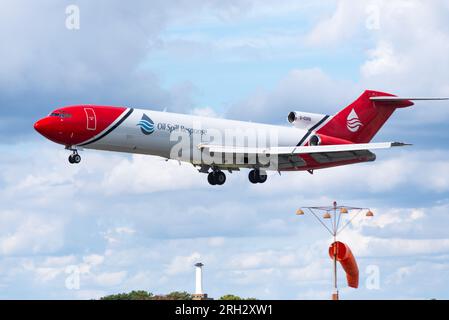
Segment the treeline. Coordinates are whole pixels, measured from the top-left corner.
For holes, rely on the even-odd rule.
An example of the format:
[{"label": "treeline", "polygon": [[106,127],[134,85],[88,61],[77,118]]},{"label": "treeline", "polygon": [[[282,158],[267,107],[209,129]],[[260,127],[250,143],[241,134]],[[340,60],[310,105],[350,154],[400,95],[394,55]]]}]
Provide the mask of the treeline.
[{"label": "treeline", "polygon": [[[110,295],[105,296],[100,298],[100,300],[192,300],[193,296],[189,293],[184,291],[183,292],[175,291],[165,295],[154,295],[153,293],[142,290],[132,291],[128,293],[122,293]],[[257,300],[254,298],[242,298],[238,296],[230,294],[228,294],[219,298],[219,300]]]}]

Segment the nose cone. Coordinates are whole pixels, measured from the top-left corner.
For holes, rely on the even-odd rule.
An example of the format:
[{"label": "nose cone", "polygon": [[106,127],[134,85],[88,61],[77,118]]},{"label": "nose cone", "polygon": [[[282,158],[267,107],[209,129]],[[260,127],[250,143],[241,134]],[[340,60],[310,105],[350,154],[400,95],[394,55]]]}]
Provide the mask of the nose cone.
[{"label": "nose cone", "polygon": [[54,141],[55,142],[60,143],[61,137],[61,129],[57,121],[56,121],[50,117],[46,117],[37,121],[34,125],[34,129],[43,136],[50,140]]},{"label": "nose cone", "polygon": [[48,120],[45,118],[38,120],[34,125],[34,129],[39,133],[44,136],[47,136],[48,134],[49,128],[48,124]]}]

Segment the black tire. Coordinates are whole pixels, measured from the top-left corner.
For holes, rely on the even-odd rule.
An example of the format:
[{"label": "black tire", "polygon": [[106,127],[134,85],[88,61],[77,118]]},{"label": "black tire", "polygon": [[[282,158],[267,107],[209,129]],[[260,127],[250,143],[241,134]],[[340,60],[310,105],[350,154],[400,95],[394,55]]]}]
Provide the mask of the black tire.
[{"label": "black tire", "polygon": [[258,176],[259,176],[258,182],[261,183],[265,183],[267,180],[267,175],[265,172],[261,174],[260,172]]},{"label": "black tire", "polygon": [[217,185],[223,185],[226,181],[226,176],[224,172],[220,171],[215,174],[215,180]]},{"label": "black tire", "polygon": [[211,172],[208,174],[208,178],[207,178],[210,185],[215,185],[217,184],[215,174],[214,172]]},{"label": "black tire", "polygon": [[258,183],[258,182],[256,178],[256,170],[251,170],[249,173],[248,177],[250,182],[254,184]]},{"label": "black tire", "polygon": [[255,179],[257,182],[258,184],[260,181],[260,170],[256,169],[254,171],[254,175]]},{"label": "black tire", "polygon": [[70,164],[74,164],[75,163],[74,160],[73,155],[70,155],[68,158],[68,160]]},{"label": "black tire", "polygon": [[73,159],[74,163],[78,164],[79,163],[81,162],[81,156],[79,154],[75,154],[74,156],[73,154]]}]

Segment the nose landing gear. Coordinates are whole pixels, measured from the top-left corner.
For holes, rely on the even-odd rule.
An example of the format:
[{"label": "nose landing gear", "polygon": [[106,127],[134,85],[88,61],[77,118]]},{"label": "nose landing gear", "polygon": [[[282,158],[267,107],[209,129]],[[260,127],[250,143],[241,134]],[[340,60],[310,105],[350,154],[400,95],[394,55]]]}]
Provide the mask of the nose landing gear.
[{"label": "nose landing gear", "polygon": [[78,153],[77,150],[74,149],[72,154],[70,155],[68,159],[69,163],[73,164],[77,164],[81,162],[81,157]]},{"label": "nose landing gear", "polygon": [[266,172],[262,172],[258,169],[254,169],[250,171],[248,177],[250,182],[254,184],[258,183],[262,183],[266,182],[267,178],[267,176]]},{"label": "nose landing gear", "polygon": [[209,184],[214,185],[222,185],[224,184],[226,180],[226,176],[222,171],[218,170],[214,170],[208,174],[208,180]]}]

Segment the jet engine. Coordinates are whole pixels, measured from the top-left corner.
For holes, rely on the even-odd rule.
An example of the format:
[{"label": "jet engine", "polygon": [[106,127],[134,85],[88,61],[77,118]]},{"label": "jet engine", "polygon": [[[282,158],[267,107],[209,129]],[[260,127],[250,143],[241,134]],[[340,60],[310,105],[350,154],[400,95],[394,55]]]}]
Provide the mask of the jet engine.
[{"label": "jet engine", "polygon": [[312,134],[309,140],[309,145],[311,146],[326,145],[336,145],[349,144],[354,143],[347,140],[342,139],[325,135],[321,134]]},{"label": "jet engine", "polygon": [[308,129],[323,119],[327,115],[303,112],[297,111],[293,111],[288,114],[287,118],[288,122],[295,126],[296,127],[302,129]]}]

